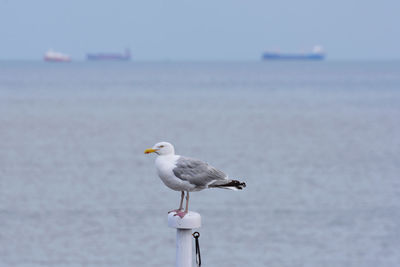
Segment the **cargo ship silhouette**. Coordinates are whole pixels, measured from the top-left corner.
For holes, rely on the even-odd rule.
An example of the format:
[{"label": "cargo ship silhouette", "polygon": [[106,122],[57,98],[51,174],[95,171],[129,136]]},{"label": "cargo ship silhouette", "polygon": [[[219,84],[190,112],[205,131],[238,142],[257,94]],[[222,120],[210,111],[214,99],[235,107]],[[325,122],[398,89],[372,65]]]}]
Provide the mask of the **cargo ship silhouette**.
[{"label": "cargo ship silhouette", "polygon": [[87,60],[92,61],[127,61],[131,59],[131,57],[130,50],[126,48],[124,53],[99,53],[87,54]]},{"label": "cargo ship silhouette", "polygon": [[325,59],[325,53],[322,47],[320,46],[314,46],[312,52],[306,53],[289,53],[271,52],[267,52],[263,53],[262,58],[264,60],[321,60]]}]

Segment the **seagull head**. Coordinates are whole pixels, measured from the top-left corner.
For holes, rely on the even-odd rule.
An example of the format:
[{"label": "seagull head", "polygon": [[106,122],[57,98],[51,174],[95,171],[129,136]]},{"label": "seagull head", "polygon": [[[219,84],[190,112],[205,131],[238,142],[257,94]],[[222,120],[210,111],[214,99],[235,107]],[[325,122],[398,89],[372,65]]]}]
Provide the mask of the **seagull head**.
[{"label": "seagull head", "polygon": [[174,149],[173,145],[167,142],[160,142],[156,144],[151,148],[147,149],[143,152],[146,154],[153,153],[153,152],[159,155],[167,155],[174,154]]}]

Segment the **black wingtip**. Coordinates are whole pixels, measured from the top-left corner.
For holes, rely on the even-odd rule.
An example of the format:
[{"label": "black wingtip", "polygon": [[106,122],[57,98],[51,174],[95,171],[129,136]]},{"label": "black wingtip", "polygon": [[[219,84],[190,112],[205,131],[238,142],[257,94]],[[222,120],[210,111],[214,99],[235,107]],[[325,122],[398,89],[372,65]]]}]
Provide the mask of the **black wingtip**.
[{"label": "black wingtip", "polygon": [[223,185],[225,187],[234,187],[240,190],[241,190],[246,187],[246,183],[245,182],[241,182],[237,180],[232,180],[232,181],[228,183]]}]

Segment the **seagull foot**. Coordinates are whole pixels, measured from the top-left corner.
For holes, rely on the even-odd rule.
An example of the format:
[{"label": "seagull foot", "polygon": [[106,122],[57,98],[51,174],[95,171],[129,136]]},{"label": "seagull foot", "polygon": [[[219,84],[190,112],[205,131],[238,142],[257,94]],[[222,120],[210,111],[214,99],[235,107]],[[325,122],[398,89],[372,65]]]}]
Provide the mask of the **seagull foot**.
[{"label": "seagull foot", "polygon": [[178,216],[182,219],[188,212],[186,211],[182,211],[178,210],[180,211],[176,211],[176,215],[175,213],[174,216]]},{"label": "seagull foot", "polygon": [[168,214],[173,212],[177,213],[181,211],[183,209],[176,209],[174,210],[168,211]]}]

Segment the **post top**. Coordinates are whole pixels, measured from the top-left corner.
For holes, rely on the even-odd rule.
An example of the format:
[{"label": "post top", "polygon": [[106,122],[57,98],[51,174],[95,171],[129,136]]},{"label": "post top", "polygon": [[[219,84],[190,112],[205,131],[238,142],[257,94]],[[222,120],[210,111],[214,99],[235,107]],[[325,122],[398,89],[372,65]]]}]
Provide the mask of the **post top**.
[{"label": "post top", "polygon": [[168,226],[172,228],[183,229],[189,229],[200,228],[201,226],[201,217],[199,213],[191,211],[187,211],[189,212],[182,218],[178,216],[173,216],[177,213],[173,212],[172,212],[168,214]]}]

